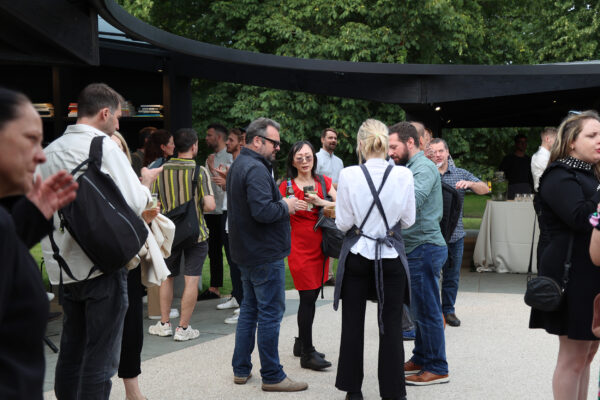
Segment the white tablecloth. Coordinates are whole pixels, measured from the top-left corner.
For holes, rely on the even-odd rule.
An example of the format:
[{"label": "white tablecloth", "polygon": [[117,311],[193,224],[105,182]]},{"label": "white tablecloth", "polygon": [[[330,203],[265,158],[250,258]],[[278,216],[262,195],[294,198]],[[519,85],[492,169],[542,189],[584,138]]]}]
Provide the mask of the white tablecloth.
[{"label": "white tablecloth", "polygon": [[[530,254],[535,214],[532,201],[522,202],[507,201],[503,202],[488,200],[477,239],[473,256],[475,265],[480,272],[489,270],[504,273],[508,272],[517,273],[527,273]],[[537,272],[536,263],[536,254],[539,231],[537,220],[535,220],[535,234],[533,251],[532,268],[533,272]]]}]

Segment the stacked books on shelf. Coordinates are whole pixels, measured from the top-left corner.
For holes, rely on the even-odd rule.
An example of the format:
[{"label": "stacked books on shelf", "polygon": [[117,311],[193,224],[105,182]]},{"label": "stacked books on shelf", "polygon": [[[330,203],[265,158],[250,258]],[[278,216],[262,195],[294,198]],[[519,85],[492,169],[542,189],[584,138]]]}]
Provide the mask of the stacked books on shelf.
[{"label": "stacked books on shelf", "polygon": [[136,111],[131,101],[127,100],[121,107],[122,116],[125,117],[131,117],[136,115]]},{"label": "stacked books on shelf", "polygon": [[149,104],[145,105],[140,105],[137,110],[137,117],[163,117],[162,113],[163,105],[157,104]]},{"label": "stacked books on shelf", "polygon": [[54,115],[54,107],[52,103],[34,103],[33,105],[36,110],[42,118],[47,117],[47,118],[55,116]]},{"label": "stacked books on shelf", "polygon": [[71,102],[70,104],[69,102],[68,111],[69,109],[68,117],[77,117],[77,103],[75,102]]}]

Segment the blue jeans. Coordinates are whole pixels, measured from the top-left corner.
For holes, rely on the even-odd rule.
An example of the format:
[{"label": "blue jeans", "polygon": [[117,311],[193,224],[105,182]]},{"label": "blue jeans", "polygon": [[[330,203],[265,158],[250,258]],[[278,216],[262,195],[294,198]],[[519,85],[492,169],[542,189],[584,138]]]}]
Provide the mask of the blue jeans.
[{"label": "blue jeans", "polygon": [[232,363],[235,376],[244,377],[248,376],[252,370],[251,355],[254,349],[255,338],[258,324],[258,334],[257,341],[261,366],[260,372],[264,384],[276,384],[287,378],[279,359],[278,348],[280,325],[285,309],[285,269],[283,260],[274,262],[255,266],[239,265],[243,287],[244,298],[241,308],[236,330],[235,345]]},{"label": "blue jeans", "polygon": [[411,278],[411,311],[416,327],[416,337],[412,360],[416,364],[422,366],[423,370],[439,375],[444,375],[448,373],[448,365],[446,359],[444,330],[439,288],[440,272],[447,258],[448,252],[446,246],[438,246],[430,244],[424,244],[419,246],[407,255]]},{"label": "blue jeans", "polygon": [[127,281],[127,270],[123,268],[109,275],[105,275],[86,281],[64,285],[63,311],[64,315],[60,350],[56,367],[55,382],[55,393],[57,398],[69,400],[84,399],[88,400],[109,399],[111,388],[111,377],[116,374],[119,363],[124,319],[128,306]]},{"label": "blue jeans", "polygon": [[442,310],[444,315],[452,313],[455,313],[455,305],[459,284],[460,272],[464,247],[464,237],[455,242],[448,244],[448,258],[443,267],[442,278],[442,289],[441,293],[442,299]]}]

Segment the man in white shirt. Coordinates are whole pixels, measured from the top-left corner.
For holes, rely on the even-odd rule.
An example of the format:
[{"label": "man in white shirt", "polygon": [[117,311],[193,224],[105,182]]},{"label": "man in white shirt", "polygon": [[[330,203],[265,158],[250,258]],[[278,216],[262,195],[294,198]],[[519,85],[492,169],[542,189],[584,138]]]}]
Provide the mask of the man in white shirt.
[{"label": "man in white shirt", "polygon": [[[557,129],[553,127],[546,127],[541,133],[541,144],[537,152],[531,157],[531,169],[534,185],[534,191],[538,193],[540,178],[547,166],[551,155],[550,151],[557,137]],[[538,203],[534,201],[534,207],[538,216],[538,222],[540,230],[537,249],[537,266],[539,270],[539,265],[543,251],[550,241],[549,233],[545,229],[541,229],[543,216],[538,208]]]},{"label": "man in white shirt", "polygon": [[550,156],[550,151],[556,139],[557,133],[557,129],[553,127],[546,127],[541,133],[541,144],[537,152],[531,157],[531,167],[534,183],[534,189],[536,193],[538,190],[540,178],[547,166]]},{"label": "man in white shirt", "polygon": [[[317,154],[317,166],[315,172],[318,174],[327,176],[331,178],[333,186],[337,189],[338,180],[341,171],[344,167],[341,159],[333,154],[334,151],[337,146],[337,132],[332,128],[325,128],[321,134],[321,139],[322,147]],[[334,285],[335,281],[332,267],[329,270],[328,280],[324,284],[330,286]],[[329,265],[333,265],[333,260],[331,257]]]},{"label": "man in white shirt", "polygon": [[227,216],[227,211],[223,209],[225,197],[225,191],[217,184],[219,175],[218,171],[226,172],[233,161],[232,155],[227,152],[225,142],[227,139],[228,132],[226,127],[217,123],[208,125],[206,135],[206,145],[215,152],[208,156],[206,162],[206,166],[211,174],[212,186],[216,204],[216,208],[212,211],[205,214],[205,219],[210,233],[208,241],[209,245],[210,275],[210,284],[208,289],[198,295],[198,300],[206,300],[220,298],[220,293],[219,289],[223,284],[223,251],[225,231],[225,223]]},{"label": "man in white shirt", "polygon": [[[116,373],[119,360],[124,317],[128,306],[127,287],[127,270],[123,268],[106,276],[97,269],[88,277],[94,265],[67,231],[61,228],[59,217],[55,214],[53,235],[62,255],[77,281],[62,273],[54,257],[48,237],[42,241],[42,249],[49,278],[53,285],[58,285],[62,276],[64,294],[62,302],[64,317],[60,351],[55,374],[55,393],[57,398],[66,399],[84,398],[89,399],[109,399],[111,384],[111,377]],[[107,136],[102,145],[102,163],[101,170],[109,175],[120,189],[124,198],[133,211],[140,215],[152,199],[148,187],[162,168],[151,171],[143,168],[141,184],[126,157],[114,141],[108,139],[119,127],[118,119],[121,115],[122,97],[107,85],[96,83],[88,85],[81,93],[78,102],[78,119],[75,125],[68,126],[64,134],[45,149],[47,161],[38,168],[44,179],[60,170],[71,171],[88,157],[91,141],[95,136]]]},{"label": "man in white shirt", "polygon": [[337,146],[337,132],[332,128],[325,128],[321,134],[321,139],[322,147],[317,154],[317,164],[316,173],[327,176],[331,178],[334,186],[336,190],[340,172],[344,167],[341,159],[333,154],[335,149]]}]

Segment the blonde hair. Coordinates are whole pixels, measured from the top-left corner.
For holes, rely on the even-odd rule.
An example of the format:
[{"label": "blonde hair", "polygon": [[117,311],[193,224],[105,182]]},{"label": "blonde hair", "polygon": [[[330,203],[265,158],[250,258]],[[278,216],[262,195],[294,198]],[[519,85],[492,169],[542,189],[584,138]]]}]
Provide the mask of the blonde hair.
[{"label": "blonde hair", "polygon": [[[587,110],[575,115],[570,115],[562,121],[559,127],[556,139],[551,149],[549,164],[559,159],[562,159],[568,157],[572,151],[571,146],[583,129],[583,123],[590,118],[600,122],[600,117],[596,111],[592,110]],[[596,177],[600,178],[600,162],[594,165],[594,172]]]},{"label": "blonde hair", "polygon": [[113,136],[117,137],[121,143],[123,148],[123,152],[124,152],[130,164],[132,163],[132,161],[129,148],[126,141],[122,135],[117,131],[116,130],[113,134]]},{"label": "blonde hair", "polygon": [[362,123],[357,134],[357,152],[360,164],[365,158],[376,157],[385,158],[388,152],[388,145],[389,131],[386,125],[380,121],[375,119],[368,119]]}]

